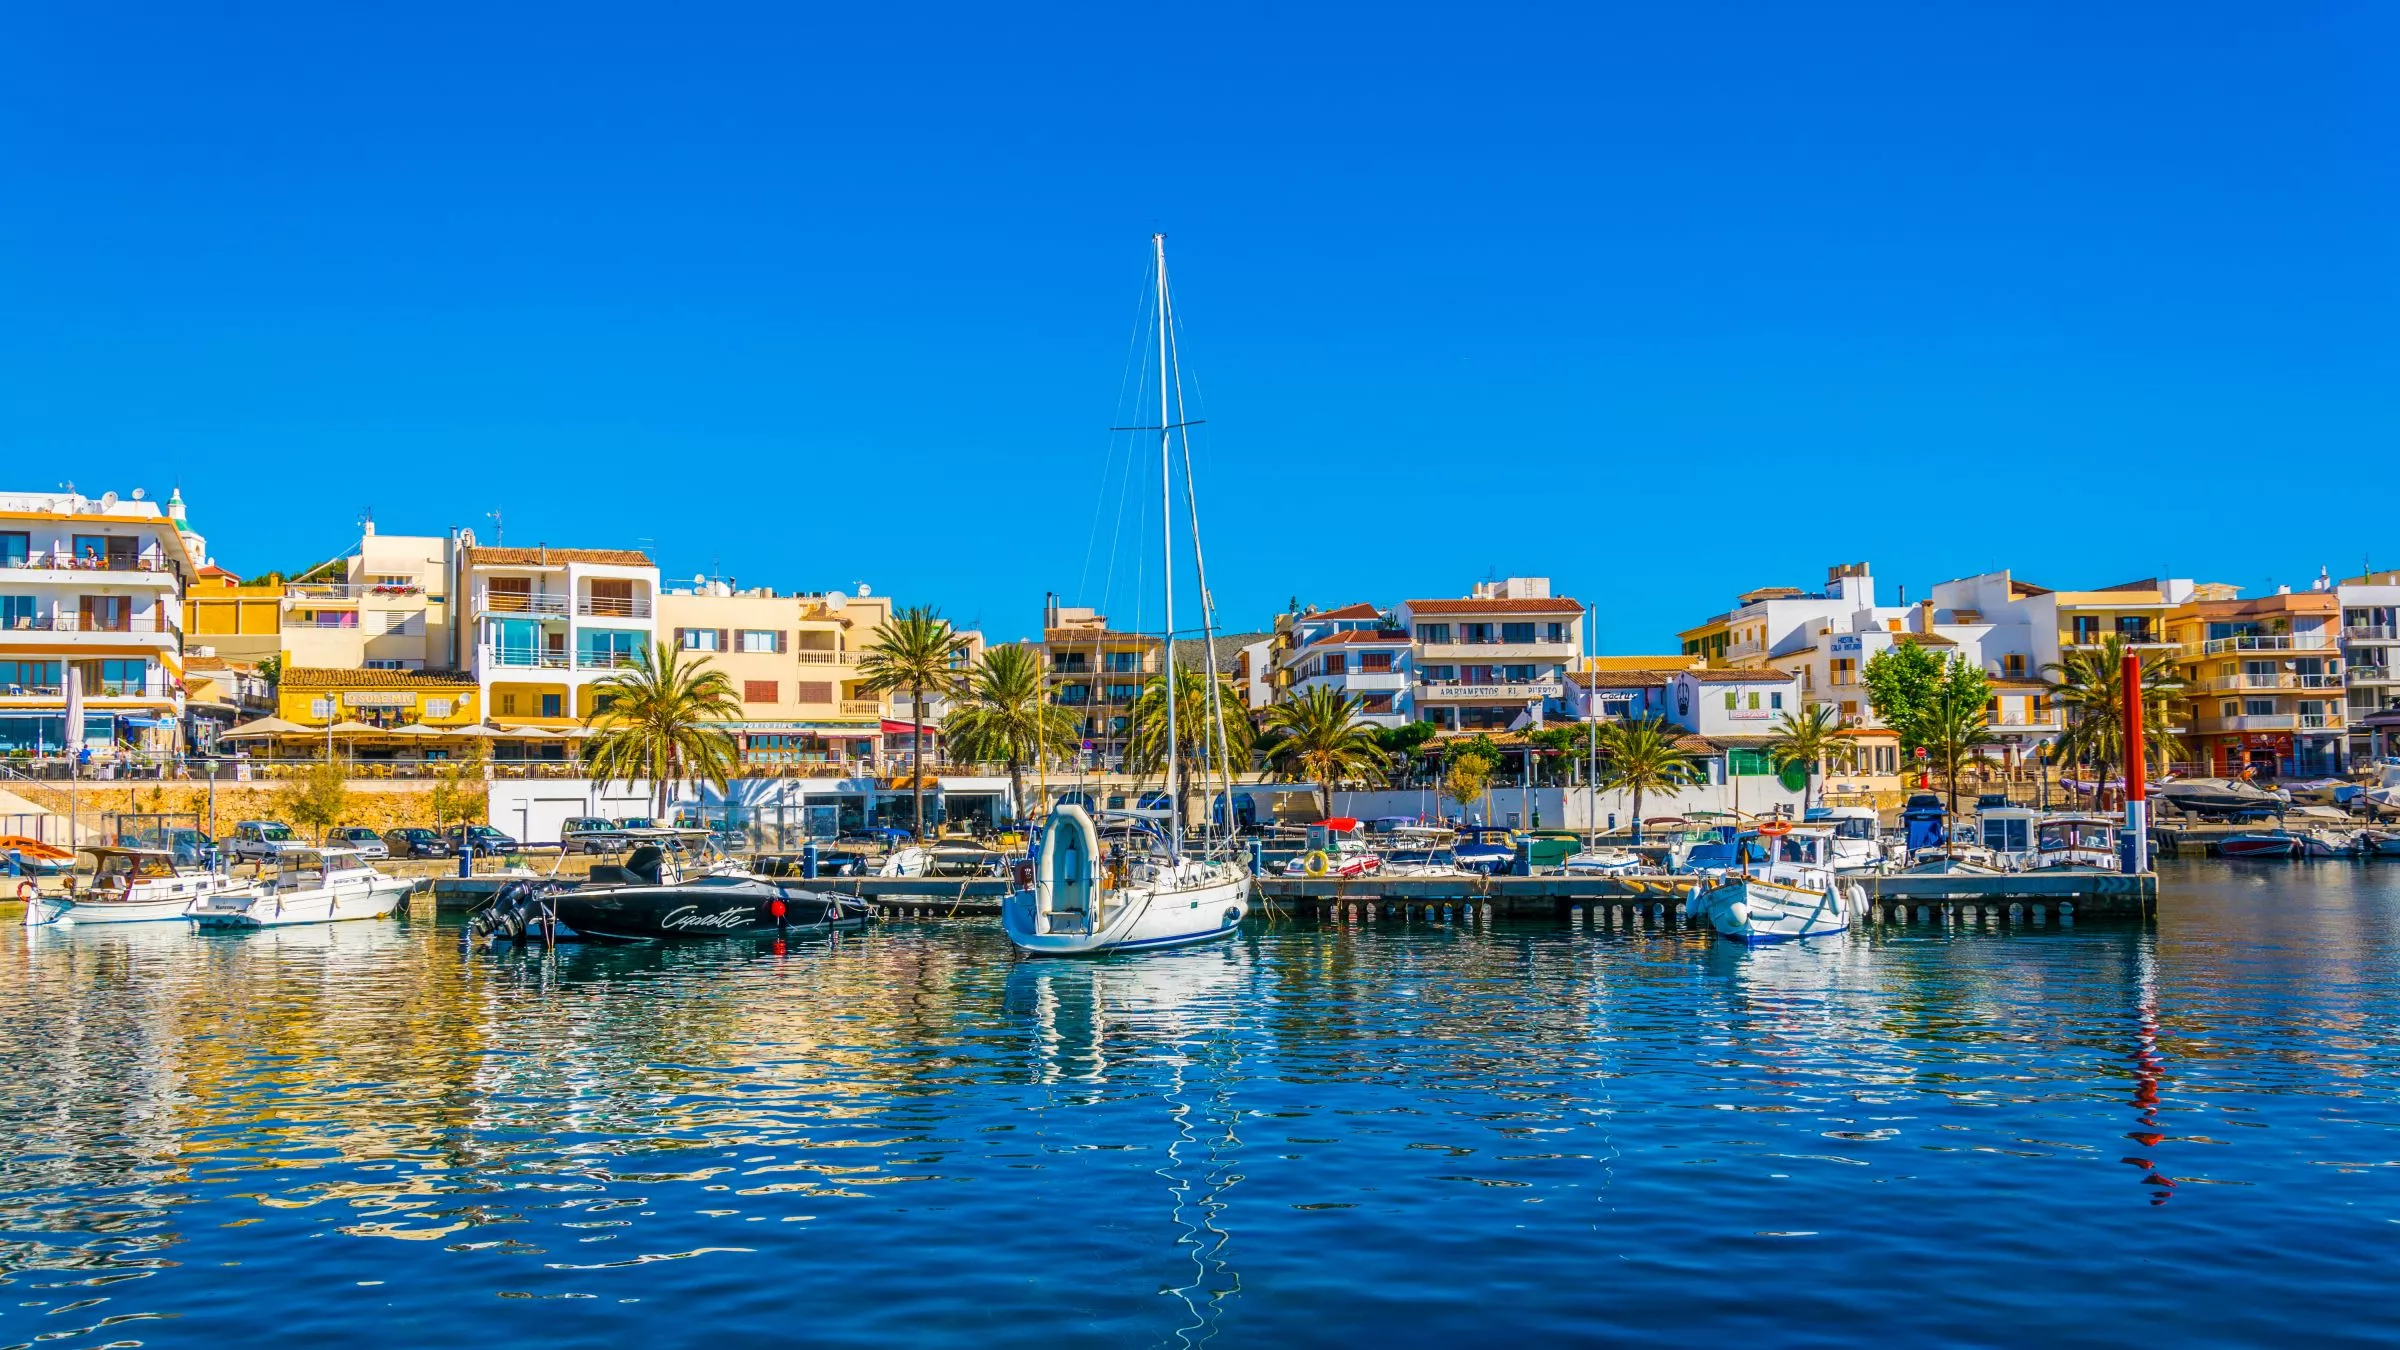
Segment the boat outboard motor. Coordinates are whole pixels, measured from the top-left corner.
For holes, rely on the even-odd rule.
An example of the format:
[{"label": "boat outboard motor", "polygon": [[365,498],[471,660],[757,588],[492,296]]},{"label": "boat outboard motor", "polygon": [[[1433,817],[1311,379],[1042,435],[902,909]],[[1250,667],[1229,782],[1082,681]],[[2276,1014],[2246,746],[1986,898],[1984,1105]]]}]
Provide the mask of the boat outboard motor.
[{"label": "boat outboard motor", "polygon": [[625,871],[641,884],[656,885],[661,884],[661,871],[665,855],[663,849],[654,844],[646,844],[636,848],[623,865]]}]

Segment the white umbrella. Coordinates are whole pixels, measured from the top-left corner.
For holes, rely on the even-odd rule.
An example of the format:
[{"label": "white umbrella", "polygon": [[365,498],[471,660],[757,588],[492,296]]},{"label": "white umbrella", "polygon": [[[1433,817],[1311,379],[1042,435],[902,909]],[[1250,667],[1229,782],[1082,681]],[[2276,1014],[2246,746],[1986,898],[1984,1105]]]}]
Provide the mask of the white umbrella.
[{"label": "white umbrella", "polygon": [[231,728],[220,734],[219,740],[255,739],[289,735],[302,735],[315,734],[311,729],[283,719],[269,716]]},{"label": "white umbrella", "polygon": [[65,752],[72,757],[82,748],[84,741],[84,697],[80,669],[70,662],[66,671],[65,698]]},{"label": "white umbrella", "polygon": [[439,738],[448,734],[444,729],[431,726],[421,723],[412,723],[397,727],[382,729],[385,735],[415,739]]}]

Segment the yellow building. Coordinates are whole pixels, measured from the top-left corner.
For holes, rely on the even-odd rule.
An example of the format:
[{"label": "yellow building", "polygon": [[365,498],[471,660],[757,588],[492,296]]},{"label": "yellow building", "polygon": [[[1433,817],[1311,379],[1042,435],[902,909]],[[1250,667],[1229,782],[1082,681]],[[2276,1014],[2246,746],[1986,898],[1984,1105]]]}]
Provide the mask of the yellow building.
[{"label": "yellow building", "polygon": [[186,587],[185,600],[188,639],[192,644],[211,646],[218,657],[231,662],[256,662],[277,656],[282,651],[283,588],[280,584],[249,586],[224,568],[209,566],[199,569]]},{"label": "yellow building", "polygon": [[1041,650],[1054,700],[1077,717],[1079,732],[1100,768],[1122,767],[1130,740],[1132,708],[1149,677],[1163,670],[1163,645],[1156,635],[1111,631],[1105,616],[1089,608],[1059,606],[1054,595],[1047,600]]},{"label": "yellow building", "polygon": [[441,728],[472,726],[484,719],[474,679],[461,675],[385,669],[295,667],[285,669],[277,686],[277,716],[299,725],[316,727],[346,721],[387,729],[418,723]]}]

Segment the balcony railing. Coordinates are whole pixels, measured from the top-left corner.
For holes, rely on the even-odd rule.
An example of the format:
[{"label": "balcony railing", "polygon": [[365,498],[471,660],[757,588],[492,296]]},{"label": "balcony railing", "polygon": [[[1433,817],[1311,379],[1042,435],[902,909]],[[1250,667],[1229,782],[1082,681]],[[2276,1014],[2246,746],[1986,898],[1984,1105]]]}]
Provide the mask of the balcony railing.
[{"label": "balcony railing", "polygon": [[580,616],[648,619],[652,614],[652,604],[647,598],[623,598],[586,596],[579,600],[575,611]]},{"label": "balcony railing", "polygon": [[13,698],[64,698],[64,685],[48,684],[12,684],[0,684],[0,697]]},{"label": "balcony railing", "polygon": [[806,664],[838,664],[843,662],[844,654],[837,651],[810,649],[797,649],[792,654],[798,662]]},{"label": "balcony railing", "polygon": [[21,632],[62,632],[123,634],[129,636],[180,637],[183,631],[176,625],[158,626],[155,620],[138,616],[120,624],[104,624],[88,621],[81,615],[69,613],[49,615],[21,616],[0,623],[0,636]]},{"label": "balcony railing", "polygon": [[21,556],[0,554],[0,568],[35,570],[64,570],[144,573],[162,573],[172,571],[172,566],[162,553],[109,556],[93,554],[78,557],[70,548],[45,551],[33,551]]},{"label": "balcony railing", "polygon": [[2262,634],[2237,636],[2184,644],[2182,649],[2185,654],[2202,656],[2241,652],[2320,651],[2333,649],[2333,640],[2324,633],[2312,634]]},{"label": "balcony railing", "polygon": [[363,598],[403,598],[421,596],[425,593],[422,587],[413,584],[385,583],[358,585],[342,583],[297,583],[284,586],[284,599],[298,601],[312,601],[320,604],[354,602]]},{"label": "balcony railing", "polygon": [[2343,637],[2348,640],[2361,641],[2400,641],[2400,626],[2390,625],[2350,625],[2343,628]]},{"label": "balcony railing", "polygon": [[2206,688],[2219,691],[2291,689],[2335,689],[2344,687],[2343,677],[2338,675],[2302,675],[2285,673],[2269,675],[2249,674],[2217,677],[2211,680]]},{"label": "balcony railing", "polygon": [[568,654],[562,651],[547,651],[523,648],[496,648],[485,647],[483,651],[486,665],[503,668],[536,669],[564,669],[569,667]]},{"label": "balcony railing", "polygon": [[568,612],[568,598],[561,594],[479,590],[474,594],[477,611],[492,613],[516,613],[565,616]]},{"label": "balcony railing", "polygon": [[839,705],[841,713],[845,715],[879,715],[882,709],[881,703],[876,700],[842,700]]},{"label": "balcony railing", "polygon": [[2197,729],[2204,732],[2247,732],[2305,730],[2315,731],[2343,729],[2347,719],[2340,713],[2302,714],[2296,713],[2277,713],[2197,718]]},{"label": "balcony railing", "polygon": [[575,666],[579,669],[609,669],[632,667],[635,663],[635,656],[632,652],[588,651],[576,653]]},{"label": "balcony railing", "polygon": [[2335,713],[2321,714],[2304,714],[2298,714],[2299,729],[2310,730],[2343,729],[2346,725],[2345,715]]},{"label": "balcony railing", "polygon": [[2109,638],[2114,637],[2132,647],[2176,645],[2154,630],[2144,629],[2129,633],[2110,631],[2077,634],[2062,645],[2069,649],[2098,649],[2104,646]]}]

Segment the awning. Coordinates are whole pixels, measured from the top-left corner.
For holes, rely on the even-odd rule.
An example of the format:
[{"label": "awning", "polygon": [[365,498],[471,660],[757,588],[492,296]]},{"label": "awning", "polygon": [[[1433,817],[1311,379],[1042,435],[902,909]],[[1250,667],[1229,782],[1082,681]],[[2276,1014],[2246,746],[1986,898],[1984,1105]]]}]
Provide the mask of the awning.
[{"label": "awning", "polygon": [[[904,721],[895,721],[886,719],[881,722],[881,732],[886,735],[912,735],[915,729],[912,723]],[[928,735],[939,734],[939,723],[929,722],[924,729]]]}]

